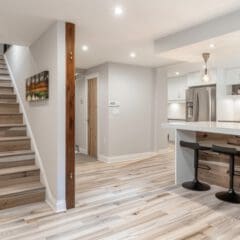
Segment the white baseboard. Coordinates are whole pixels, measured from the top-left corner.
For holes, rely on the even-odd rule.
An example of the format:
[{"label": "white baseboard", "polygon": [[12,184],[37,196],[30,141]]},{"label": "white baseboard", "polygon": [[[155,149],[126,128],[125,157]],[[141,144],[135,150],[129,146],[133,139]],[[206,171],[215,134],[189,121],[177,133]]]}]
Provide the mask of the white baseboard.
[{"label": "white baseboard", "polygon": [[143,160],[144,159],[153,157],[159,154],[155,152],[145,152],[143,153],[139,153],[126,155],[114,156],[110,157],[102,155],[99,155],[98,160],[101,161],[108,163],[118,162],[129,161]]},{"label": "white baseboard", "polygon": [[54,210],[54,212],[58,213],[67,211],[66,210],[66,204],[65,200],[57,201],[51,197],[47,196],[46,195],[46,201],[45,199],[46,203]]}]

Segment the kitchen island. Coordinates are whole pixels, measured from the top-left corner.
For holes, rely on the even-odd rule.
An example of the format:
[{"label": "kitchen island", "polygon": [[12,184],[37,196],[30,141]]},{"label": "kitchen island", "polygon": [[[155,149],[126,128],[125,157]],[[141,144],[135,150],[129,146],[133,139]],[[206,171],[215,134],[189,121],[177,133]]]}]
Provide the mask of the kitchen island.
[{"label": "kitchen island", "polygon": [[[211,147],[214,144],[222,146],[235,148],[240,151],[240,123],[220,122],[173,122],[162,124],[162,127],[167,128],[173,128],[176,130],[175,143],[175,163],[176,169],[175,180],[176,184],[182,184],[183,182],[192,180],[194,173],[194,154],[192,150],[180,146],[179,141],[198,142],[202,145]],[[228,157],[224,155],[211,152],[212,151],[203,151],[200,155],[199,175],[201,180],[213,184],[225,187],[228,185]],[[240,178],[237,173],[240,165],[240,159],[237,159],[236,164],[236,177],[235,184],[238,191],[240,188]]]}]

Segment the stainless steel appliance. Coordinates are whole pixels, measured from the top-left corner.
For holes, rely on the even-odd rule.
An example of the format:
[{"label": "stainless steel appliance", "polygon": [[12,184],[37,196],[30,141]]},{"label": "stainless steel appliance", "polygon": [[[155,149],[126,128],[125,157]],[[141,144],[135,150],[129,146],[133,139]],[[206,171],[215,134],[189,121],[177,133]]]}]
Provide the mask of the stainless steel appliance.
[{"label": "stainless steel appliance", "polygon": [[211,86],[192,87],[186,90],[186,120],[190,122],[199,121],[216,121],[216,86],[214,85],[209,85]]}]

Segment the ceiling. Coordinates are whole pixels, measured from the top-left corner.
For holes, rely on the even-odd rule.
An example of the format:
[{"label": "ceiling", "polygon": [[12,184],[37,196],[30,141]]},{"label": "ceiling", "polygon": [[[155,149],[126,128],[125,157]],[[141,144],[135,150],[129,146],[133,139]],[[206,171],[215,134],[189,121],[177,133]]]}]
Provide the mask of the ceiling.
[{"label": "ceiling", "polygon": [[[173,52],[162,55],[158,55],[154,53],[154,39],[167,35],[209,20],[233,11],[240,8],[240,0],[230,0],[226,1],[220,0],[186,0],[182,1],[170,0],[106,0],[37,0],[0,0],[0,42],[11,43],[22,45],[29,45],[41,35],[54,21],[59,20],[70,21],[76,23],[77,35],[76,40],[77,50],[77,67],[86,68],[105,62],[110,61],[149,66],[160,66],[186,60],[175,56],[176,54],[180,56],[183,52]],[[114,16],[113,10],[116,5],[122,6],[124,11],[123,15],[118,17]],[[89,47],[89,51],[83,52],[80,47],[86,43]],[[134,60],[128,56],[131,51],[135,51],[137,56]]]},{"label": "ceiling", "polygon": [[[181,63],[175,64],[168,66],[168,76],[172,77],[176,76],[177,71],[181,76],[188,72],[198,71],[204,67],[204,64],[202,56],[203,52],[210,52],[210,57],[208,61],[208,68],[214,68],[221,67],[226,68],[231,67],[231,68],[240,66],[240,31],[227,34],[214,38],[199,42],[195,44],[172,50],[162,54],[164,57],[173,59],[175,62],[184,61]],[[215,48],[210,48],[210,44],[214,44]]]}]

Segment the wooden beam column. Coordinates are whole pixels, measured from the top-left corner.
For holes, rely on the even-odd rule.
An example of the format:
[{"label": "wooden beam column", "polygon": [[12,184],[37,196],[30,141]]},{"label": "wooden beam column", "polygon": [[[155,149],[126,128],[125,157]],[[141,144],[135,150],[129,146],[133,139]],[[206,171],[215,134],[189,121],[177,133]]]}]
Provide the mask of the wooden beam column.
[{"label": "wooden beam column", "polygon": [[74,208],[75,206],[75,25],[71,23],[66,23],[66,201],[67,209]]}]

